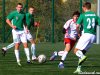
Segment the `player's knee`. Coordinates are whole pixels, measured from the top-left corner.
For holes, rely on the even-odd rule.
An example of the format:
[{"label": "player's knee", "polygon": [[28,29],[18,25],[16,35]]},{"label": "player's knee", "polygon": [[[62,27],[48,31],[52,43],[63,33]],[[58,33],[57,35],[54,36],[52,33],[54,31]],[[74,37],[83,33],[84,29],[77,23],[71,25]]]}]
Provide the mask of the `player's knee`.
[{"label": "player's knee", "polygon": [[19,43],[15,43],[15,49],[18,50],[19,48],[20,43],[19,45]]},{"label": "player's knee", "polygon": [[74,50],[74,54],[77,54],[75,53],[79,50],[75,48]]},{"label": "player's knee", "polygon": [[23,43],[24,48],[28,48],[28,44],[27,43]]},{"label": "player's knee", "polygon": [[35,42],[32,38],[32,40],[30,40],[31,44],[35,44]]}]

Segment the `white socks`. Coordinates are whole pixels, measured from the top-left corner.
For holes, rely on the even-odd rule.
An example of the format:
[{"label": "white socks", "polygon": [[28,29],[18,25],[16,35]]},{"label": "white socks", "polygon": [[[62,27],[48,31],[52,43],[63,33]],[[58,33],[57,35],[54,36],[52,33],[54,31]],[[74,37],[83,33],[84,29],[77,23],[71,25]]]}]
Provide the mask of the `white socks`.
[{"label": "white socks", "polygon": [[85,55],[81,52],[83,51],[78,50],[76,53],[76,55],[80,58],[81,58]]},{"label": "white socks", "polygon": [[62,56],[64,53],[64,51],[59,51],[58,54],[58,56]]},{"label": "white socks", "polygon": [[[30,61],[30,57],[29,48],[24,48],[25,53],[27,58],[27,61]],[[20,62],[19,51],[20,50],[15,50],[15,54],[17,62]]]},{"label": "white socks", "polygon": [[64,51],[63,56],[62,55],[61,60],[65,61],[63,60],[65,60],[68,53],[67,51]]},{"label": "white socks", "polygon": [[61,62],[65,60],[68,53],[67,51],[64,51],[63,55],[62,55],[60,64],[63,64],[63,62]]},{"label": "white socks", "polygon": [[17,62],[20,62],[19,54],[19,50],[15,50],[15,54]]},{"label": "white socks", "polygon": [[32,44],[31,47],[31,52],[33,57],[36,56],[35,53],[35,44]]},{"label": "white socks", "polygon": [[25,53],[27,58],[27,61],[30,61],[30,57],[29,48],[24,48]]},{"label": "white socks", "polygon": [[9,44],[8,47],[7,45],[5,51],[6,49],[6,51],[11,48],[15,46],[15,43],[13,43]]}]

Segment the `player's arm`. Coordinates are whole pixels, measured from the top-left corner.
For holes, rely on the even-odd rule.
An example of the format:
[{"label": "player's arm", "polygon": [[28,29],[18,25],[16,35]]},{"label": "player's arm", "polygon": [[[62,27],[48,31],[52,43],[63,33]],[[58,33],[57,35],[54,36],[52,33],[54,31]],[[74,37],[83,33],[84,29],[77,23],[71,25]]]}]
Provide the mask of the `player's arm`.
[{"label": "player's arm", "polygon": [[79,38],[81,36],[80,29],[81,26],[83,21],[83,14],[81,14],[76,23],[76,25],[77,23],[76,28]]},{"label": "player's arm", "polygon": [[80,25],[78,24],[77,23],[76,28],[79,38],[81,36],[80,33]]},{"label": "player's arm", "polygon": [[40,25],[40,21],[36,22],[34,22],[34,26],[37,27],[41,26]]},{"label": "player's arm", "polygon": [[25,14],[23,21],[24,25],[24,29],[27,34],[29,31],[26,20],[26,16]]},{"label": "player's arm", "polygon": [[63,33],[64,35],[66,33],[66,29],[64,27],[62,31]]},{"label": "player's arm", "polygon": [[11,28],[16,29],[16,26],[12,25],[11,21],[13,18],[13,13],[10,13],[7,17],[6,22]]},{"label": "player's arm", "polygon": [[67,29],[69,28],[70,22],[71,21],[67,21],[64,25],[63,28],[62,32],[64,33],[62,34],[65,34]]},{"label": "player's arm", "polygon": [[23,21],[24,27],[27,28],[26,17],[26,16],[25,14]]}]

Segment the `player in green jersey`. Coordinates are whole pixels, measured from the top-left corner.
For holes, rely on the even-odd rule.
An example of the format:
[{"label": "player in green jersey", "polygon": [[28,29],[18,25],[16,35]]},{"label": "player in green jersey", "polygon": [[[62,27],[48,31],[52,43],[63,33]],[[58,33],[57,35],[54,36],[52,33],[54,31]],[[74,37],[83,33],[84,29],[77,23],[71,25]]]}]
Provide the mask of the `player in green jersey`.
[{"label": "player in green jersey", "polygon": [[91,11],[91,3],[89,2],[85,2],[87,3],[84,3],[82,8],[83,8],[84,13],[80,15],[80,16],[77,22],[77,28],[79,28],[79,26],[83,24],[83,30],[84,32],[78,41],[78,42],[74,50],[74,52],[76,55],[76,57],[77,55],[79,59],[78,66],[75,72],[73,73],[80,73],[81,71],[81,64],[86,60],[87,56],[86,57],[84,53],[83,55],[84,52],[83,51],[87,52],[88,48],[89,49],[96,39],[96,29],[97,25],[100,25],[100,19],[95,13]]},{"label": "player in green jersey", "polygon": [[[39,23],[34,23],[34,14],[35,8],[31,6],[30,8],[29,6],[29,10],[27,14],[26,12],[26,21],[28,29],[29,31],[31,29],[31,26],[39,26]],[[30,33],[31,32],[27,32],[29,33],[26,33],[27,40],[31,42],[32,45],[31,46],[32,60],[36,60],[35,47],[35,41]],[[14,45],[16,44],[12,43],[7,46],[2,48],[3,54],[5,56],[6,51],[11,48],[15,46]]]},{"label": "player in green jersey", "polygon": [[[26,22],[29,30],[30,30],[31,26],[39,26],[39,23],[35,23],[34,20],[34,12],[35,8],[33,7],[29,7],[29,11],[26,15]],[[31,42],[31,48],[32,56],[32,60],[36,60],[35,49],[35,41],[30,33],[31,32],[27,32],[29,33],[26,33],[27,39],[28,40]]]},{"label": "player in green jersey", "polygon": [[[7,23],[12,29],[13,40],[15,45],[15,54],[18,65],[21,66],[19,54],[19,50],[20,42],[24,43],[23,44],[25,53],[27,58],[27,62],[30,63],[30,55],[28,46],[25,32],[24,31],[24,27],[23,26],[24,24],[27,29],[25,18],[25,14],[22,10],[23,6],[21,3],[18,3],[16,7],[16,10],[11,12],[7,17],[6,21]],[[28,33],[28,28],[27,31]]]}]

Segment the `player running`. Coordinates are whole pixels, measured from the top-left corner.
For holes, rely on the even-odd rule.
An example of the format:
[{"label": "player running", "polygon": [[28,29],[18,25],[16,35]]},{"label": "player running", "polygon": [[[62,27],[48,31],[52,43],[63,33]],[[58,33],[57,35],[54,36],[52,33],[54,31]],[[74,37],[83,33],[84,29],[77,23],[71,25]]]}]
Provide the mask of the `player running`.
[{"label": "player running", "polygon": [[85,2],[87,3],[84,3],[82,8],[83,8],[84,13],[80,15],[80,16],[77,22],[77,27],[78,27],[82,24],[83,24],[83,28],[84,34],[82,34],[82,35],[78,41],[78,42],[74,50],[74,52],[76,55],[76,57],[77,55],[79,59],[78,66],[75,72],[73,73],[80,73],[81,72],[80,69],[81,68],[80,65],[86,60],[87,56],[86,57],[84,53],[83,55],[83,50],[87,51],[92,45],[96,39],[96,29],[97,25],[100,25],[100,19],[95,13],[91,11],[91,3],[89,2]]},{"label": "player running", "polygon": [[64,51],[62,51],[56,52],[56,50],[50,58],[50,60],[54,60],[57,55],[60,56],[61,56],[61,60],[58,66],[60,68],[64,68],[64,60],[65,60],[67,55],[71,49],[72,49],[75,44],[77,40],[78,34],[76,27],[76,22],[80,14],[78,11],[75,11],[72,16],[73,16],[73,18],[69,20],[65,23],[63,27],[64,39],[65,48]]},{"label": "player running", "polygon": [[[23,6],[21,3],[18,3],[16,7],[16,10],[11,12],[7,17],[6,21],[7,23],[12,29],[13,40],[15,45],[15,51],[14,49],[15,53],[16,59],[19,66],[21,66],[19,52],[20,41],[21,42],[23,43],[25,53],[27,58],[27,62],[30,63],[30,55],[28,46],[26,36],[23,25],[25,25],[26,29],[27,28],[25,18],[25,14],[22,10]],[[27,30],[26,30],[27,32],[29,31]]]},{"label": "player running", "polygon": [[[35,25],[33,26],[39,26],[39,23],[37,22],[34,23],[34,12],[35,8],[33,7],[29,7],[29,11],[30,12],[26,13],[26,21],[29,31],[31,28],[31,26]],[[26,33],[26,36],[27,40],[31,42],[31,50],[32,56],[32,60],[36,60],[35,47],[35,41],[30,33],[30,31],[27,32],[29,33]],[[5,56],[6,51],[11,48],[15,46],[14,45],[16,44],[12,43],[7,46],[2,48],[3,54]],[[25,28],[24,26],[24,30],[26,31]]]}]

